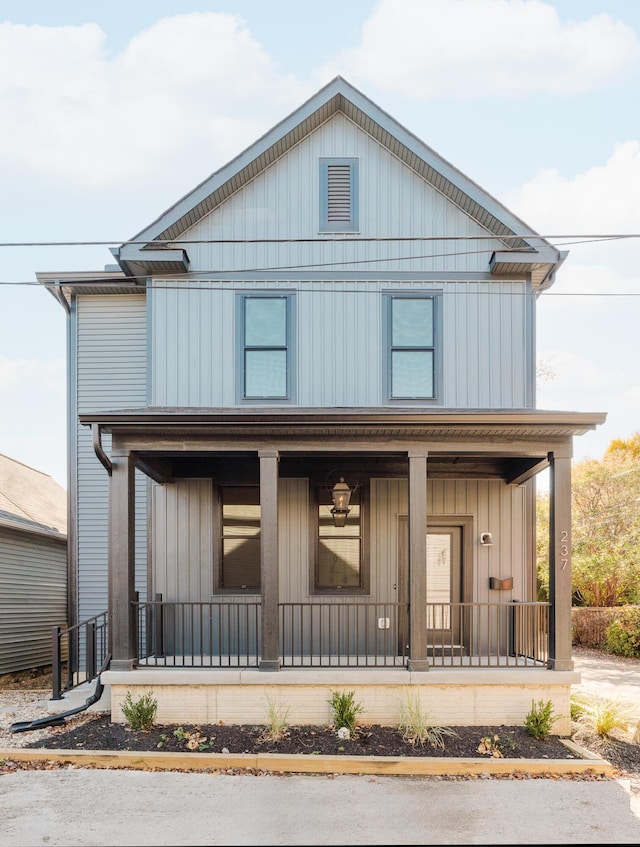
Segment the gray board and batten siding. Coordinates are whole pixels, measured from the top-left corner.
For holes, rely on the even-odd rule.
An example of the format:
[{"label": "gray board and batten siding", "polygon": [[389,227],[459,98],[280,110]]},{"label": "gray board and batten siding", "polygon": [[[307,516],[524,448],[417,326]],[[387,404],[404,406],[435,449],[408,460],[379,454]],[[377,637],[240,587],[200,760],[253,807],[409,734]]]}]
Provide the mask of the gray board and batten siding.
[{"label": "gray board and batten siding", "polygon": [[442,293],[435,308],[441,313],[436,334],[437,354],[442,367],[441,392],[434,405],[450,409],[529,409],[534,407],[533,324],[533,298],[525,282],[473,282],[324,281],[318,284],[301,281],[259,282],[198,279],[194,284],[187,281],[154,281],[150,301],[152,345],[155,352],[151,364],[151,406],[224,408],[236,406],[236,373],[234,323],[236,291],[294,291],[297,332],[294,340],[296,385],[293,392],[298,406],[319,408],[354,407],[380,407],[386,404],[384,375],[386,354],[383,299],[386,292]]},{"label": "gray board and batten siding", "polygon": [[[252,276],[259,277],[259,269],[305,269],[320,279],[324,268],[328,271],[347,270],[364,275],[371,272],[380,275],[380,269],[405,273],[436,273],[444,271],[466,274],[486,272],[493,252],[504,250],[506,245],[372,137],[341,114],[337,114],[305,138],[180,235],[180,241],[173,246],[187,249],[190,270],[205,275],[210,271],[237,272],[252,268]],[[324,157],[357,159],[359,171],[358,232],[332,233],[320,232],[320,160]],[[408,240],[408,236],[433,237],[433,241]],[[286,239],[316,239],[311,242]]]},{"label": "gray board and batten siding", "polygon": [[[528,552],[526,548],[527,528],[530,513],[527,486],[506,486],[502,480],[427,480],[430,522],[436,522],[439,517],[472,517],[474,537],[491,526],[494,547],[474,546],[473,577],[473,595],[465,598],[467,602],[490,602],[488,576],[512,576],[515,584],[506,599],[531,600],[531,587],[526,581]],[[153,485],[153,553],[156,590],[168,601],[187,602],[209,601],[213,595],[213,510],[212,481],[208,479],[179,479],[172,485]],[[408,488],[406,479],[372,479],[370,486],[370,595],[379,603],[396,601],[399,519],[408,514]],[[278,505],[281,544],[279,551],[279,602],[284,603],[301,603],[309,600],[309,487],[307,478],[281,478]],[[240,593],[223,595],[232,602],[253,597]],[[331,595],[326,602],[340,602],[339,598]],[[345,602],[354,602],[354,597],[344,597]],[[324,598],[316,597],[314,602],[323,602]]]}]

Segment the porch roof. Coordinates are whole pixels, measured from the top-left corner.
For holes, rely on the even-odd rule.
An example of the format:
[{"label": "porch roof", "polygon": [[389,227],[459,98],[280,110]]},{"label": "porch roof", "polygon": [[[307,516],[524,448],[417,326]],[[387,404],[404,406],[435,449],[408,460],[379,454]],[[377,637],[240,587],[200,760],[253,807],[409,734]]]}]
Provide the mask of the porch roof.
[{"label": "porch roof", "polygon": [[112,465],[102,446],[102,432],[111,433],[120,447],[135,452],[137,466],[158,483],[209,473],[219,479],[230,478],[255,482],[256,463],[244,461],[262,450],[277,451],[282,459],[281,474],[324,478],[328,454],[340,453],[343,472],[353,472],[366,456],[367,472],[372,476],[404,476],[407,472],[407,454],[420,451],[429,456],[430,477],[500,478],[512,484],[522,483],[547,467],[550,452],[572,455],[572,437],[587,432],[605,421],[606,414],[528,410],[425,410],[389,408],[225,408],[148,407],[139,409],[85,413],[79,416],[82,424],[92,426],[94,451],[109,473]]},{"label": "porch roof", "polygon": [[438,442],[463,438],[477,440],[555,440],[581,435],[604,423],[607,413],[533,410],[471,409],[467,410],[399,408],[292,408],[262,407],[215,408],[153,407],[85,413],[78,415],[83,425],[97,425],[105,432],[126,432],[143,428],[150,434],[213,433],[217,435],[244,436],[260,439],[282,436],[372,438],[415,438]]}]

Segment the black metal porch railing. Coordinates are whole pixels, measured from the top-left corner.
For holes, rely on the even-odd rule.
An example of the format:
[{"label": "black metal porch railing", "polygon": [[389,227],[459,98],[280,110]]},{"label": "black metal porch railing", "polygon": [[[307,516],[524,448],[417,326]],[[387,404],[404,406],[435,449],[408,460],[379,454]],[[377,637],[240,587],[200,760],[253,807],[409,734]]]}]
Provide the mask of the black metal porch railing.
[{"label": "black metal porch railing", "polygon": [[157,600],[135,603],[138,610],[138,658],[145,666],[178,667],[254,667],[258,665],[261,648],[260,626],[261,620],[261,602],[164,602],[156,595]]},{"label": "black metal porch railing", "polygon": [[[410,655],[408,608],[407,604],[348,602],[279,603],[279,653],[282,666],[306,668],[325,667],[402,668]],[[170,602],[157,600],[135,603],[138,611],[138,664],[143,666],[168,667],[248,668],[258,666],[261,655],[261,602],[214,601],[206,602]],[[515,601],[508,603],[427,603],[427,658],[434,667],[459,668],[524,668],[545,666],[549,657],[549,603]]]},{"label": "black metal porch railing", "polygon": [[62,629],[58,626],[52,627],[52,700],[62,699],[64,693],[83,683],[94,679],[107,658],[108,644],[107,611],[105,611],[66,629]]}]

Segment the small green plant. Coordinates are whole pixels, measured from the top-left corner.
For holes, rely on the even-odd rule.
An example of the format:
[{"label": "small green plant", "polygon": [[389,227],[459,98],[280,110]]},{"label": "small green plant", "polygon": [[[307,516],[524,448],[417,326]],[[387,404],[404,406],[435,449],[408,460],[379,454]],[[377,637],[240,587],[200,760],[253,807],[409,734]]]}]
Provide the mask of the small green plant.
[{"label": "small green plant", "polygon": [[332,713],[332,725],[338,730],[345,728],[349,730],[350,737],[354,737],[357,732],[357,716],[364,711],[362,705],[355,701],[355,691],[345,692],[333,691],[331,700],[329,701]]},{"label": "small green plant", "polygon": [[276,742],[282,739],[287,733],[288,724],[289,708],[285,708],[277,704],[273,698],[267,697],[267,713],[266,728],[262,736],[262,739]]},{"label": "small green plant", "polygon": [[418,743],[422,746],[428,742],[434,747],[444,749],[446,737],[458,736],[456,732],[450,728],[433,725],[430,720],[429,715],[423,708],[418,695],[406,692],[405,700],[400,705],[400,719],[398,727],[402,734],[402,738],[413,746]]},{"label": "small green plant", "polygon": [[183,740],[188,737],[188,735],[182,726],[178,726],[173,732],[174,737],[178,740]]},{"label": "small green plant", "polygon": [[553,723],[559,719],[559,716],[553,716],[553,705],[551,700],[544,702],[540,699],[537,704],[532,699],[532,704],[531,709],[525,718],[525,727],[529,735],[538,740],[545,740],[550,734]]},{"label": "small green plant", "polygon": [[134,701],[130,691],[127,691],[121,707],[124,716],[132,729],[137,730],[148,731],[152,729],[154,725],[157,712],[157,701],[152,695],[152,691],[142,695]]}]

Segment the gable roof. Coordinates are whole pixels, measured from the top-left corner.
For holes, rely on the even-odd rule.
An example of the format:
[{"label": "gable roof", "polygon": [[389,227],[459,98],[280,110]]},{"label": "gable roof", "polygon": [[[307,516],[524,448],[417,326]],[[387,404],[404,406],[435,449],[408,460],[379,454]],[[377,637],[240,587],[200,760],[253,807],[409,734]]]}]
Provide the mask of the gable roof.
[{"label": "gable roof", "polygon": [[67,496],[65,490],[48,475],[21,463],[0,453],[0,526],[53,536],[65,540],[67,529]]},{"label": "gable roof", "polygon": [[491,196],[396,121],[339,75],[291,114],[227,164],[206,179],[148,226],[112,252],[126,275],[133,276],[189,272],[188,252],[178,243],[184,232],[222,203],[333,115],[340,112],[390,151],[427,182],[504,244],[504,250],[494,252],[488,265],[493,274],[531,272],[533,287],[541,289],[553,282],[553,274],[567,254],[559,251]]}]

